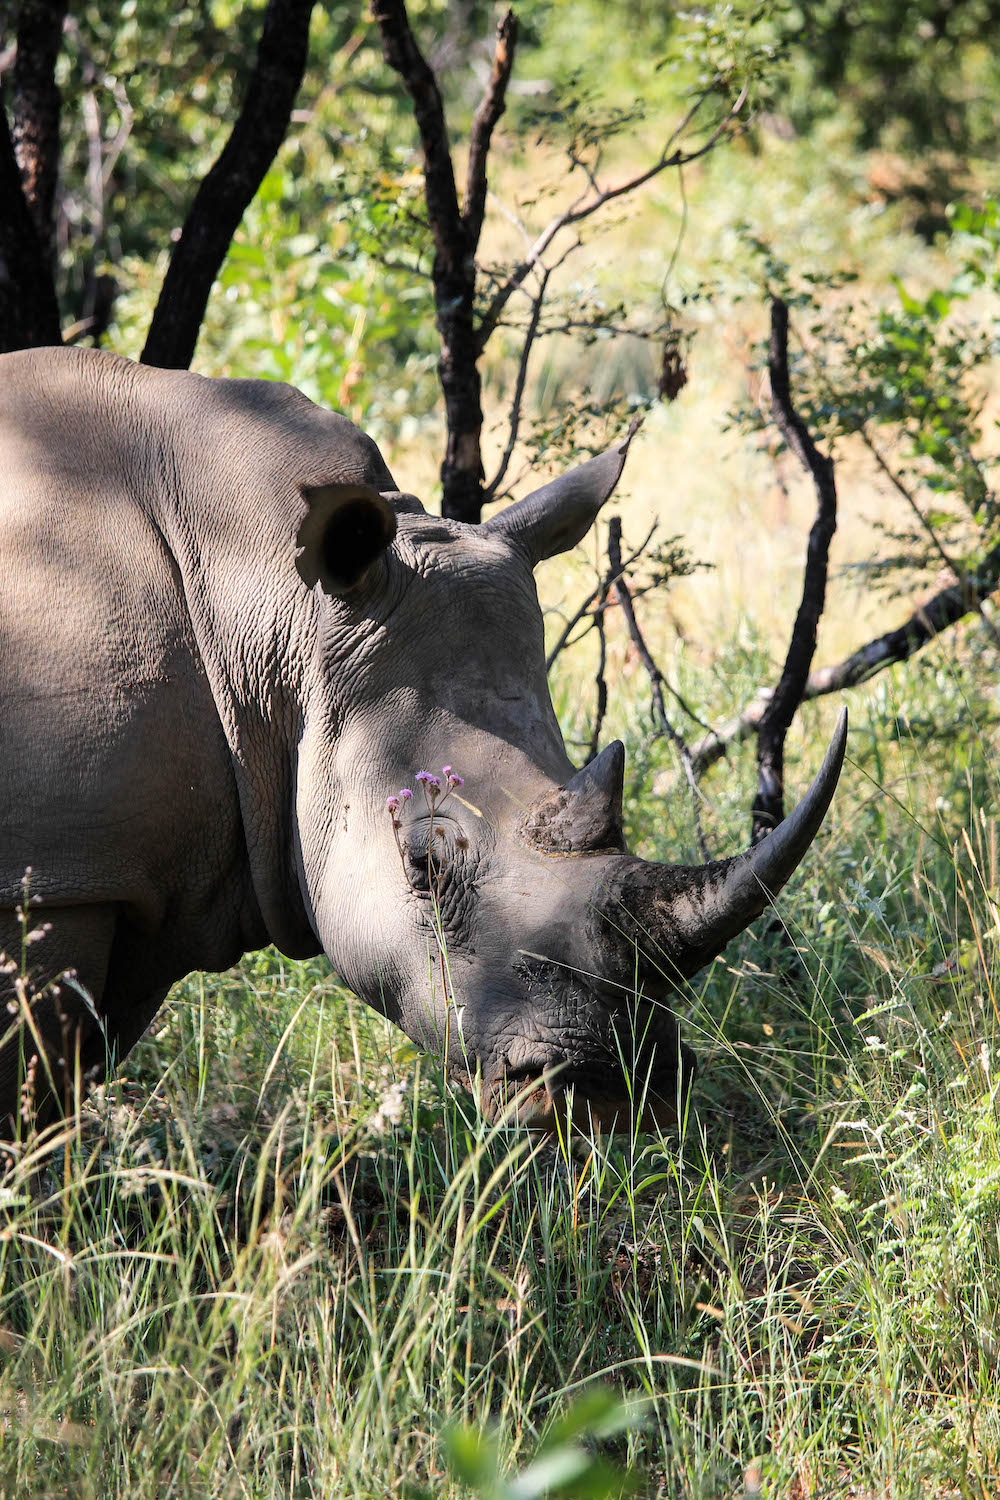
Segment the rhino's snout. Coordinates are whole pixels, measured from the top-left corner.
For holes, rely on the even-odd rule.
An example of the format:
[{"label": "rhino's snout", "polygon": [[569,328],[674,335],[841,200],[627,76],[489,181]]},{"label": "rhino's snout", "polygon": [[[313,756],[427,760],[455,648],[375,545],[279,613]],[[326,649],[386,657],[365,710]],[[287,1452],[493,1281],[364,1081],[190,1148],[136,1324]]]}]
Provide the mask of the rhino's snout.
[{"label": "rhino's snout", "polygon": [[484,1112],[491,1121],[517,1123],[553,1131],[571,1122],[584,1128],[625,1129],[661,1127],[674,1124],[683,1112],[695,1073],[694,1054],[681,1042],[676,1019],[666,1006],[607,986],[563,985],[558,994],[548,973],[544,987],[537,987],[542,966],[534,967],[535,991],[524,1001],[532,1036],[511,1041],[482,1073],[480,1088]]},{"label": "rhino's snout", "polygon": [[846,742],[846,714],[842,716],[821,769],[801,804],[767,839],[746,854],[696,867],[649,863],[626,854],[622,826],[624,748],[613,744],[561,789],[538,802],[521,822],[520,837],[559,881],[560,901],[553,906],[551,933],[538,929],[535,937],[542,952],[521,951],[512,974],[526,1000],[526,1026],[552,1040],[540,1047],[528,1042],[506,1052],[483,1086],[483,1103],[488,1115],[553,1128],[560,1117],[607,1127],[672,1124],[683,1110],[695,1073],[695,1057],[680,1039],[678,1023],[664,1002],[766,908],[800,862],[820,826],[837,784]]}]

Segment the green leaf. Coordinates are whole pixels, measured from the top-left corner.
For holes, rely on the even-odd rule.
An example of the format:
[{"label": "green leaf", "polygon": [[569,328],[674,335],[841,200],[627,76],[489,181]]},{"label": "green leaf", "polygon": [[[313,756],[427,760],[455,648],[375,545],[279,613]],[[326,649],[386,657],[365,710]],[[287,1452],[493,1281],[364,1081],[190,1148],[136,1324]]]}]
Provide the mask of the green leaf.
[{"label": "green leaf", "polygon": [[540,1447],[540,1452],[546,1452],[551,1448],[574,1440],[584,1435],[605,1439],[641,1425],[641,1414],[635,1405],[622,1401],[612,1389],[603,1385],[594,1385],[583,1392],[561,1417],[557,1419],[547,1431]]},{"label": "green leaf", "polygon": [[574,1445],[565,1445],[541,1455],[504,1486],[505,1500],[539,1500],[555,1488],[565,1486],[577,1480],[591,1468],[595,1457],[582,1448]]},{"label": "green leaf", "polygon": [[497,1440],[485,1432],[466,1425],[450,1424],[442,1431],[442,1442],[448,1466],[459,1481],[474,1488],[495,1484],[498,1466]]}]

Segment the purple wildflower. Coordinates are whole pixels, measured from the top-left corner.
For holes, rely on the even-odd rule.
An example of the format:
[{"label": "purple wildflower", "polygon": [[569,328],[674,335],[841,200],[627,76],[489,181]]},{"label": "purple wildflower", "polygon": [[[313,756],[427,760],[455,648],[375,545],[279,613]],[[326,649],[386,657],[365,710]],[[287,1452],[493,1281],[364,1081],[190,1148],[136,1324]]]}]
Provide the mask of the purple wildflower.
[{"label": "purple wildflower", "polygon": [[400,789],[398,795],[400,802],[412,801],[413,793],[411,789],[405,787]]},{"label": "purple wildflower", "polygon": [[454,788],[464,786],[464,781],[462,777],[449,772],[448,776],[449,788]]},{"label": "purple wildflower", "polygon": [[430,782],[435,779],[429,772],[421,770],[415,773],[415,779],[420,783],[425,784]]},{"label": "purple wildflower", "polygon": [[399,798],[391,794],[386,800],[386,807],[392,814],[398,811],[400,805]]},{"label": "purple wildflower", "polygon": [[451,764],[442,767],[442,775],[445,777],[450,779],[452,771]]}]

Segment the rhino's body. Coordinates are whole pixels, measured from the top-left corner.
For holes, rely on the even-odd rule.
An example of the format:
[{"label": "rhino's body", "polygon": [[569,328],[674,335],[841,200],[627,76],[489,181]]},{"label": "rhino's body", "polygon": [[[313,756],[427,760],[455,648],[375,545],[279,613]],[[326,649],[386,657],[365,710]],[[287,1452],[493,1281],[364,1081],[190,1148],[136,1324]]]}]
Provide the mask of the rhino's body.
[{"label": "rhino's body", "polygon": [[298,584],[300,615],[311,603],[294,570],[295,506],[303,503],[295,481],[342,477],[393,487],[376,449],[349,425],[279,385],[212,382],[69,351],[7,357],[0,386],[0,904],[0,940],[9,954],[21,951],[10,920],[25,869],[54,931],[36,951],[48,974],[73,966],[86,989],[100,997],[121,1051],[139,1035],[171,982],[191,967],[226,968],[245,950],[274,940],[293,955],[320,951],[296,873],[294,750],[303,736],[300,690],[311,663],[294,656],[296,637],[314,624],[281,604],[291,580]]},{"label": "rhino's body", "polygon": [[[172,981],[194,968],[220,969],[270,941],[294,957],[326,952],[346,982],[424,1042],[449,1035],[454,1066],[527,1080],[558,1064],[594,1099],[620,1097],[618,988],[635,972],[635,938],[660,904],[682,936],[650,935],[681,973],[691,925],[733,871],[702,872],[692,890],[631,891],[637,863],[622,854],[614,787],[607,788],[609,830],[573,835],[573,817],[546,804],[573,775],[549,700],[531,563],[580,536],[613,486],[624,455],[611,455],[507,514],[514,520],[477,529],[431,517],[398,490],[373,442],[286,386],[158,371],[90,351],[46,350],[0,359],[0,947],[16,960],[22,951],[18,906],[24,874],[49,932],[27,950],[38,985],[72,968],[100,1016],[66,983],[36,1001],[35,1020],[56,1074],[70,1070],[78,1038],[84,1072],[100,1073],[109,1047],[120,1057],[143,1031]],[[384,802],[420,768],[447,762],[466,777],[465,801],[453,797],[433,820],[406,806],[400,835],[413,870],[402,864]],[[436,925],[420,878],[429,837],[442,852],[434,868],[450,970],[436,998],[428,978]],[[23,1058],[36,1044],[22,1034],[0,1056],[0,1111],[14,1117]],[[678,1072],[675,1025],[667,1012],[648,1013],[646,1026],[672,1081]],[[576,801],[600,801],[610,762]],[[561,825],[564,845],[545,833],[546,818]]]}]

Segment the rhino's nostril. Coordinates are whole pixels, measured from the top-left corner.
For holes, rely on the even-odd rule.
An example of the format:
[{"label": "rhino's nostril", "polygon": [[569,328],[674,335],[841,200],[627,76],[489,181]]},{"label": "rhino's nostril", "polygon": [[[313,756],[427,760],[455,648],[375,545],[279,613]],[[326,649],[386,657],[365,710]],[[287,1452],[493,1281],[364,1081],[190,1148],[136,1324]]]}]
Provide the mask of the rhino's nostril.
[{"label": "rhino's nostril", "polygon": [[532,1046],[514,1049],[500,1060],[495,1074],[484,1083],[484,1095],[490,1098],[495,1106],[505,1108],[517,1102],[519,1115],[524,1108],[533,1113],[540,1109],[548,1111],[561,1091],[568,1064],[565,1054],[556,1048]]},{"label": "rhino's nostril", "polygon": [[509,1096],[530,1087],[543,1088],[551,1100],[559,1088],[559,1076],[566,1071],[567,1059],[561,1054],[553,1053],[542,1058],[534,1059],[516,1066],[506,1065],[499,1080]]},{"label": "rhino's nostril", "polygon": [[548,1128],[559,1107],[563,1087],[559,1077],[567,1071],[567,1058],[561,1053],[546,1048],[543,1052],[520,1056],[515,1064],[506,1058],[491,1081],[483,1086],[483,1104],[489,1118]]}]

